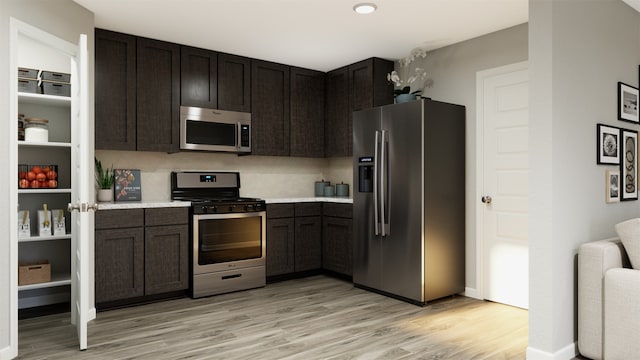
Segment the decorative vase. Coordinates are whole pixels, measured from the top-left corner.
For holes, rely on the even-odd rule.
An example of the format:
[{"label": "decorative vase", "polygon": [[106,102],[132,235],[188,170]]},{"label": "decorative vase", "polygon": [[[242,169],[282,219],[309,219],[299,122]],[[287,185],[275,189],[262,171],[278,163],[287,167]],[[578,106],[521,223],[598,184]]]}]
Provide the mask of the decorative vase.
[{"label": "decorative vase", "polygon": [[99,189],[98,191],[97,198],[99,202],[112,202],[113,200],[113,189],[111,188],[109,189]]},{"label": "decorative vase", "polygon": [[398,94],[395,99],[396,101],[396,103],[403,103],[416,100],[416,96],[413,94]]}]

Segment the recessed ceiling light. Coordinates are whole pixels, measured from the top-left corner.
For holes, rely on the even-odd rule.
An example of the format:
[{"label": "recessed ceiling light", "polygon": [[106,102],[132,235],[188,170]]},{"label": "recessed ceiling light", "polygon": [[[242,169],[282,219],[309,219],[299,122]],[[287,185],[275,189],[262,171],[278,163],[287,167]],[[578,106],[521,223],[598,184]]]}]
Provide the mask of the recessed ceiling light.
[{"label": "recessed ceiling light", "polygon": [[353,10],[359,14],[368,14],[372,13],[376,11],[377,7],[375,4],[371,3],[358,3],[360,4],[356,4],[353,8]]}]

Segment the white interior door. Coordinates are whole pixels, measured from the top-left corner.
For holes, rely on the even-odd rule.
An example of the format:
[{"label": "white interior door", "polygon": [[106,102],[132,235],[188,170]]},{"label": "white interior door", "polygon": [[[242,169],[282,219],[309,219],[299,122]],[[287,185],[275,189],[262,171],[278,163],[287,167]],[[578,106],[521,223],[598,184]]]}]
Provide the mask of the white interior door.
[{"label": "white interior door", "polygon": [[520,63],[478,73],[479,111],[481,126],[481,151],[482,157],[479,169],[480,192],[478,217],[481,222],[479,236],[482,270],[482,291],[484,299],[528,309],[528,174],[529,170],[528,159],[528,72],[526,63]]},{"label": "white interior door", "polygon": [[80,349],[83,350],[87,348],[87,324],[89,319],[88,308],[89,298],[88,239],[90,238],[88,222],[89,198],[89,179],[93,179],[92,169],[93,159],[88,159],[88,147],[87,140],[90,135],[88,131],[88,99],[87,36],[82,34],[79,41],[77,54],[72,60],[73,71],[72,82],[73,97],[72,106],[72,143],[73,147],[72,160],[72,200],[70,206],[75,208],[72,212],[72,265],[72,293],[71,322],[76,326]]}]

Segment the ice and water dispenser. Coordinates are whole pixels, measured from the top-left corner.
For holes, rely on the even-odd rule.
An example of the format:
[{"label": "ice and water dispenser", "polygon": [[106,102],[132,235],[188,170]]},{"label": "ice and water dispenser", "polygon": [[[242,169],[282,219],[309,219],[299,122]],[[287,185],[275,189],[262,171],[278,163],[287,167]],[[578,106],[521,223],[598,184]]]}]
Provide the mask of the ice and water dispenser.
[{"label": "ice and water dispenser", "polygon": [[374,164],[374,157],[359,157],[358,176],[358,192],[373,192]]}]

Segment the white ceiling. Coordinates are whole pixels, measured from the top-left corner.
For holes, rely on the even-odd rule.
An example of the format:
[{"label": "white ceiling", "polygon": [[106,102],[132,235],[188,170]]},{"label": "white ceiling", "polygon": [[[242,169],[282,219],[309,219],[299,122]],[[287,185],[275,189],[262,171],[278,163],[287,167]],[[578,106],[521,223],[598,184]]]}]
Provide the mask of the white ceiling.
[{"label": "white ceiling", "polygon": [[415,47],[434,49],[526,22],[528,21],[528,0],[373,0],[379,9],[371,15],[358,15],[352,9],[355,4],[372,0],[99,0],[73,0],[94,13],[96,27],[224,52],[318,70],[326,71],[373,56],[389,59],[403,58]]}]

